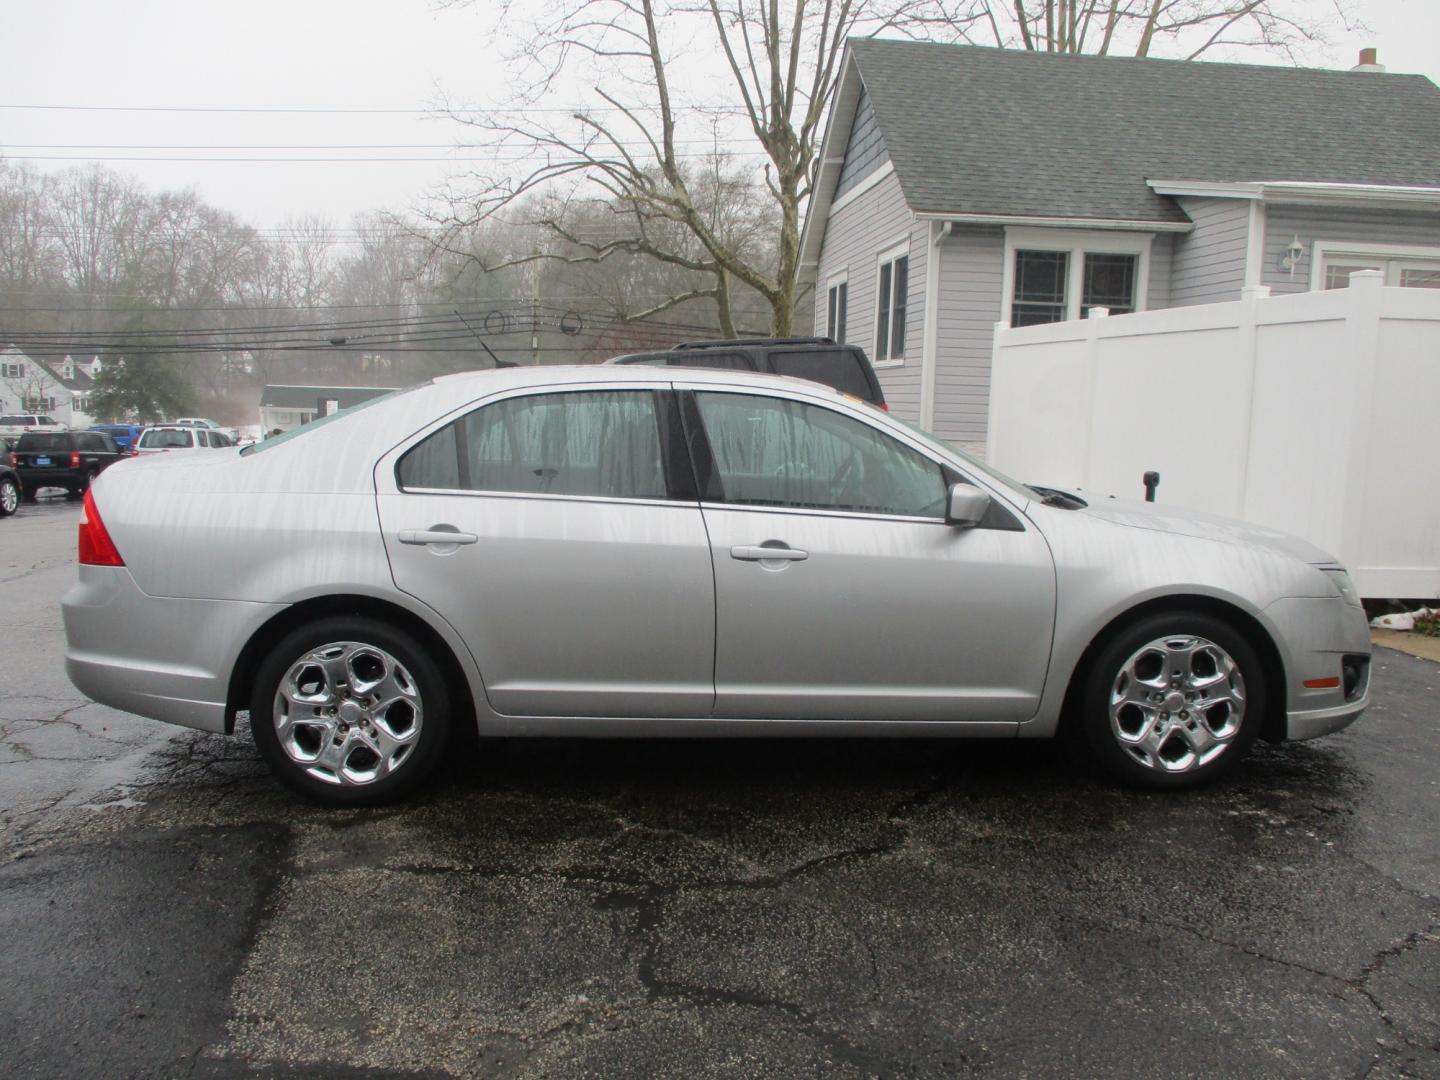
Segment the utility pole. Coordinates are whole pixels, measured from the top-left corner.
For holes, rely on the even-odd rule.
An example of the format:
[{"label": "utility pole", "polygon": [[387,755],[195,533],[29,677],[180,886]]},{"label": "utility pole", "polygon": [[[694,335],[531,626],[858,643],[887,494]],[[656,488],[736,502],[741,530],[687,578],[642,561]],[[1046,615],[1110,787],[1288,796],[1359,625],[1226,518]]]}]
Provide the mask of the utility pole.
[{"label": "utility pole", "polygon": [[539,366],[539,315],[541,299],[541,270],[539,258],[538,246],[535,250],[536,261],[532,262],[533,278],[532,329],[532,364]]}]

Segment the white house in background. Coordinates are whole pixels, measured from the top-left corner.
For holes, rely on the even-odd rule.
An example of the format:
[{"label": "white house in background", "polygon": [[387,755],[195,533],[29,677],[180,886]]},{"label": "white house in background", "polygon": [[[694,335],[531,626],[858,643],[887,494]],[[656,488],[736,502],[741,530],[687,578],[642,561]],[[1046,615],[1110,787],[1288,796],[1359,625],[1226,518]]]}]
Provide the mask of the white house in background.
[{"label": "white house in background", "polygon": [[266,434],[276,429],[288,431],[300,425],[390,392],[394,387],[339,387],[269,384],[264,387],[259,407],[260,426]]},{"label": "white house in background", "polygon": [[89,393],[102,364],[98,356],[80,361],[67,354],[63,359],[38,360],[12,345],[0,351],[0,413],[43,413],[72,428],[88,427],[93,421],[87,410]]},{"label": "white house in background", "polygon": [[868,350],[893,411],[955,441],[985,440],[995,324],[1022,326],[1078,319],[1093,307],[1121,313],[1239,300],[1246,287],[1267,286],[1274,296],[1342,287],[1355,269],[1378,269],[1389,286],[1440,288],[1440,89],[1423,76],[1383,73],[1369,49],[1353,71],[1087,56],[869,39],[849,42],[802,237],[801,285],[814,285],[816,328]]}]

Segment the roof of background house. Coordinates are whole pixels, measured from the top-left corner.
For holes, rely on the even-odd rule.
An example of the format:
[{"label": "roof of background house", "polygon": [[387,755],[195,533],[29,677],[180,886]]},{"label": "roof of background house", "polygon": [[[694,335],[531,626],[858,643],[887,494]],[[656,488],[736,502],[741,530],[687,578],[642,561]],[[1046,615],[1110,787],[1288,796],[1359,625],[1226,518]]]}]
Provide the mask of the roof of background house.
[{"label": "roof of background house", "polygon": [[264,386],[260,403],[261,408],[304,409],[315,409],[319,401],[337,400],[339,408],[346,408],[391,391],[394,387],[342,387],[279,385]]},{"label": "roof of background house", "polygon": [[[1173,200],[1149,190],[1146,179],[1223,182],[1310,181],[1440,188],[1440,89],[1423,76],[1186,61],[1063,55],[928,43],[863,39],[849,43],[904,195],[913,210],[941,213],[1085,218],[1182,223],[1188,220]],[[837,115],[847,130],[832,133],[842,148],[851,121]]]}]

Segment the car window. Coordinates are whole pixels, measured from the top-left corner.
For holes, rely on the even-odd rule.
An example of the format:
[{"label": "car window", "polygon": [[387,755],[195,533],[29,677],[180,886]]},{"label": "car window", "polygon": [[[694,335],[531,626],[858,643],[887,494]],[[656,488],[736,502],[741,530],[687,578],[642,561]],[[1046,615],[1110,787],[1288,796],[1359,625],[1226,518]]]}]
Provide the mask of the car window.
[{"label": "car window", "polygon": [[209,433],[202,429],[197,428],[194,433],[197,445],[201,447],[210,447]]},{"label": "car window", "polygon": [[99,452],[104,450],[104,445],[99,435],[90,433],[79,433],[74,436],[77,449],[86,452]]},{"label": "car window", "polygon": [[745,394],[698,392],[696,398],[726,503],[944,518],[946,497],[945,477],[939,465],[884,433],[838,412],[803,402]]},{"label": "car window", "polygon": [[218,448],[228,447],[232,445],[231,441],[225,433],[220,431],[212,430],[209,434],[212,446]]},{"label": "car window", "polygon": [[20,436],[16,448],[21,451],[55,451],[68,450],[70,446],[68,435],[63,433],[27,433]]},{"label": "car window", "polygon": [[28,425],[33,423],[33,418],[29,416],[17,414],[6,415],[0,416],[0,424],[13,425]]},{"label": "car window", "polygon": [[565,392],[512,398],[479,408],[426,439],[401,459],[397,476],[401,487],[632,498],[667,498],[654,393],[646,390]]},{"label": "car window", "polygon": [[120,451],[119,445],[111,436],[102,434],[98,437],[100,441],[102,449],[107,453],[118,454]]},{"label": "car window", "polygon": [[747,354],[706,349],[694,350],[678,350],[669,354],[667,358],[668,365],[690,367],[750,371],[755,369]]},{"label": "car window", "polygon": [[162,429],[148,429],[142,435],[139,444],[140,448],[153,449],[187,448],[192,446],[193,432],[188,430]]},{"label": "car window", "polygon": [[873,399],[873,391],[856,355],[848,349],[810,349],[790,351],[776,351],[771,354],[771,360],[776,374],[806,379],[827,385],[867,401]]}]

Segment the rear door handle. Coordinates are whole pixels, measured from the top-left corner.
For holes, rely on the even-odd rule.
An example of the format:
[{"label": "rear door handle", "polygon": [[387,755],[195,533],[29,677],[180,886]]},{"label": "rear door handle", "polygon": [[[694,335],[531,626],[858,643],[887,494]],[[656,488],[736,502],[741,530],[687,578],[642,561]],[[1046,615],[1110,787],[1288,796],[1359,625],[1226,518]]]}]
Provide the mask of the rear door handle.
[{"label": "rear door handle", "polygon": [[744,561],[800,561],[808,558],[808,552],[800,549],[794,549],[787,546],[742,545],[731,547],[730,552],[732,559]]},{"label": "rear door handle", "polygon": [[456,530],[434,528],[425,530],[409,529],[401,530],[397,536],[402,544],[415,545],[464,545],[475,544],[478,540],[478,535],[470,533],[463,533]]}]

